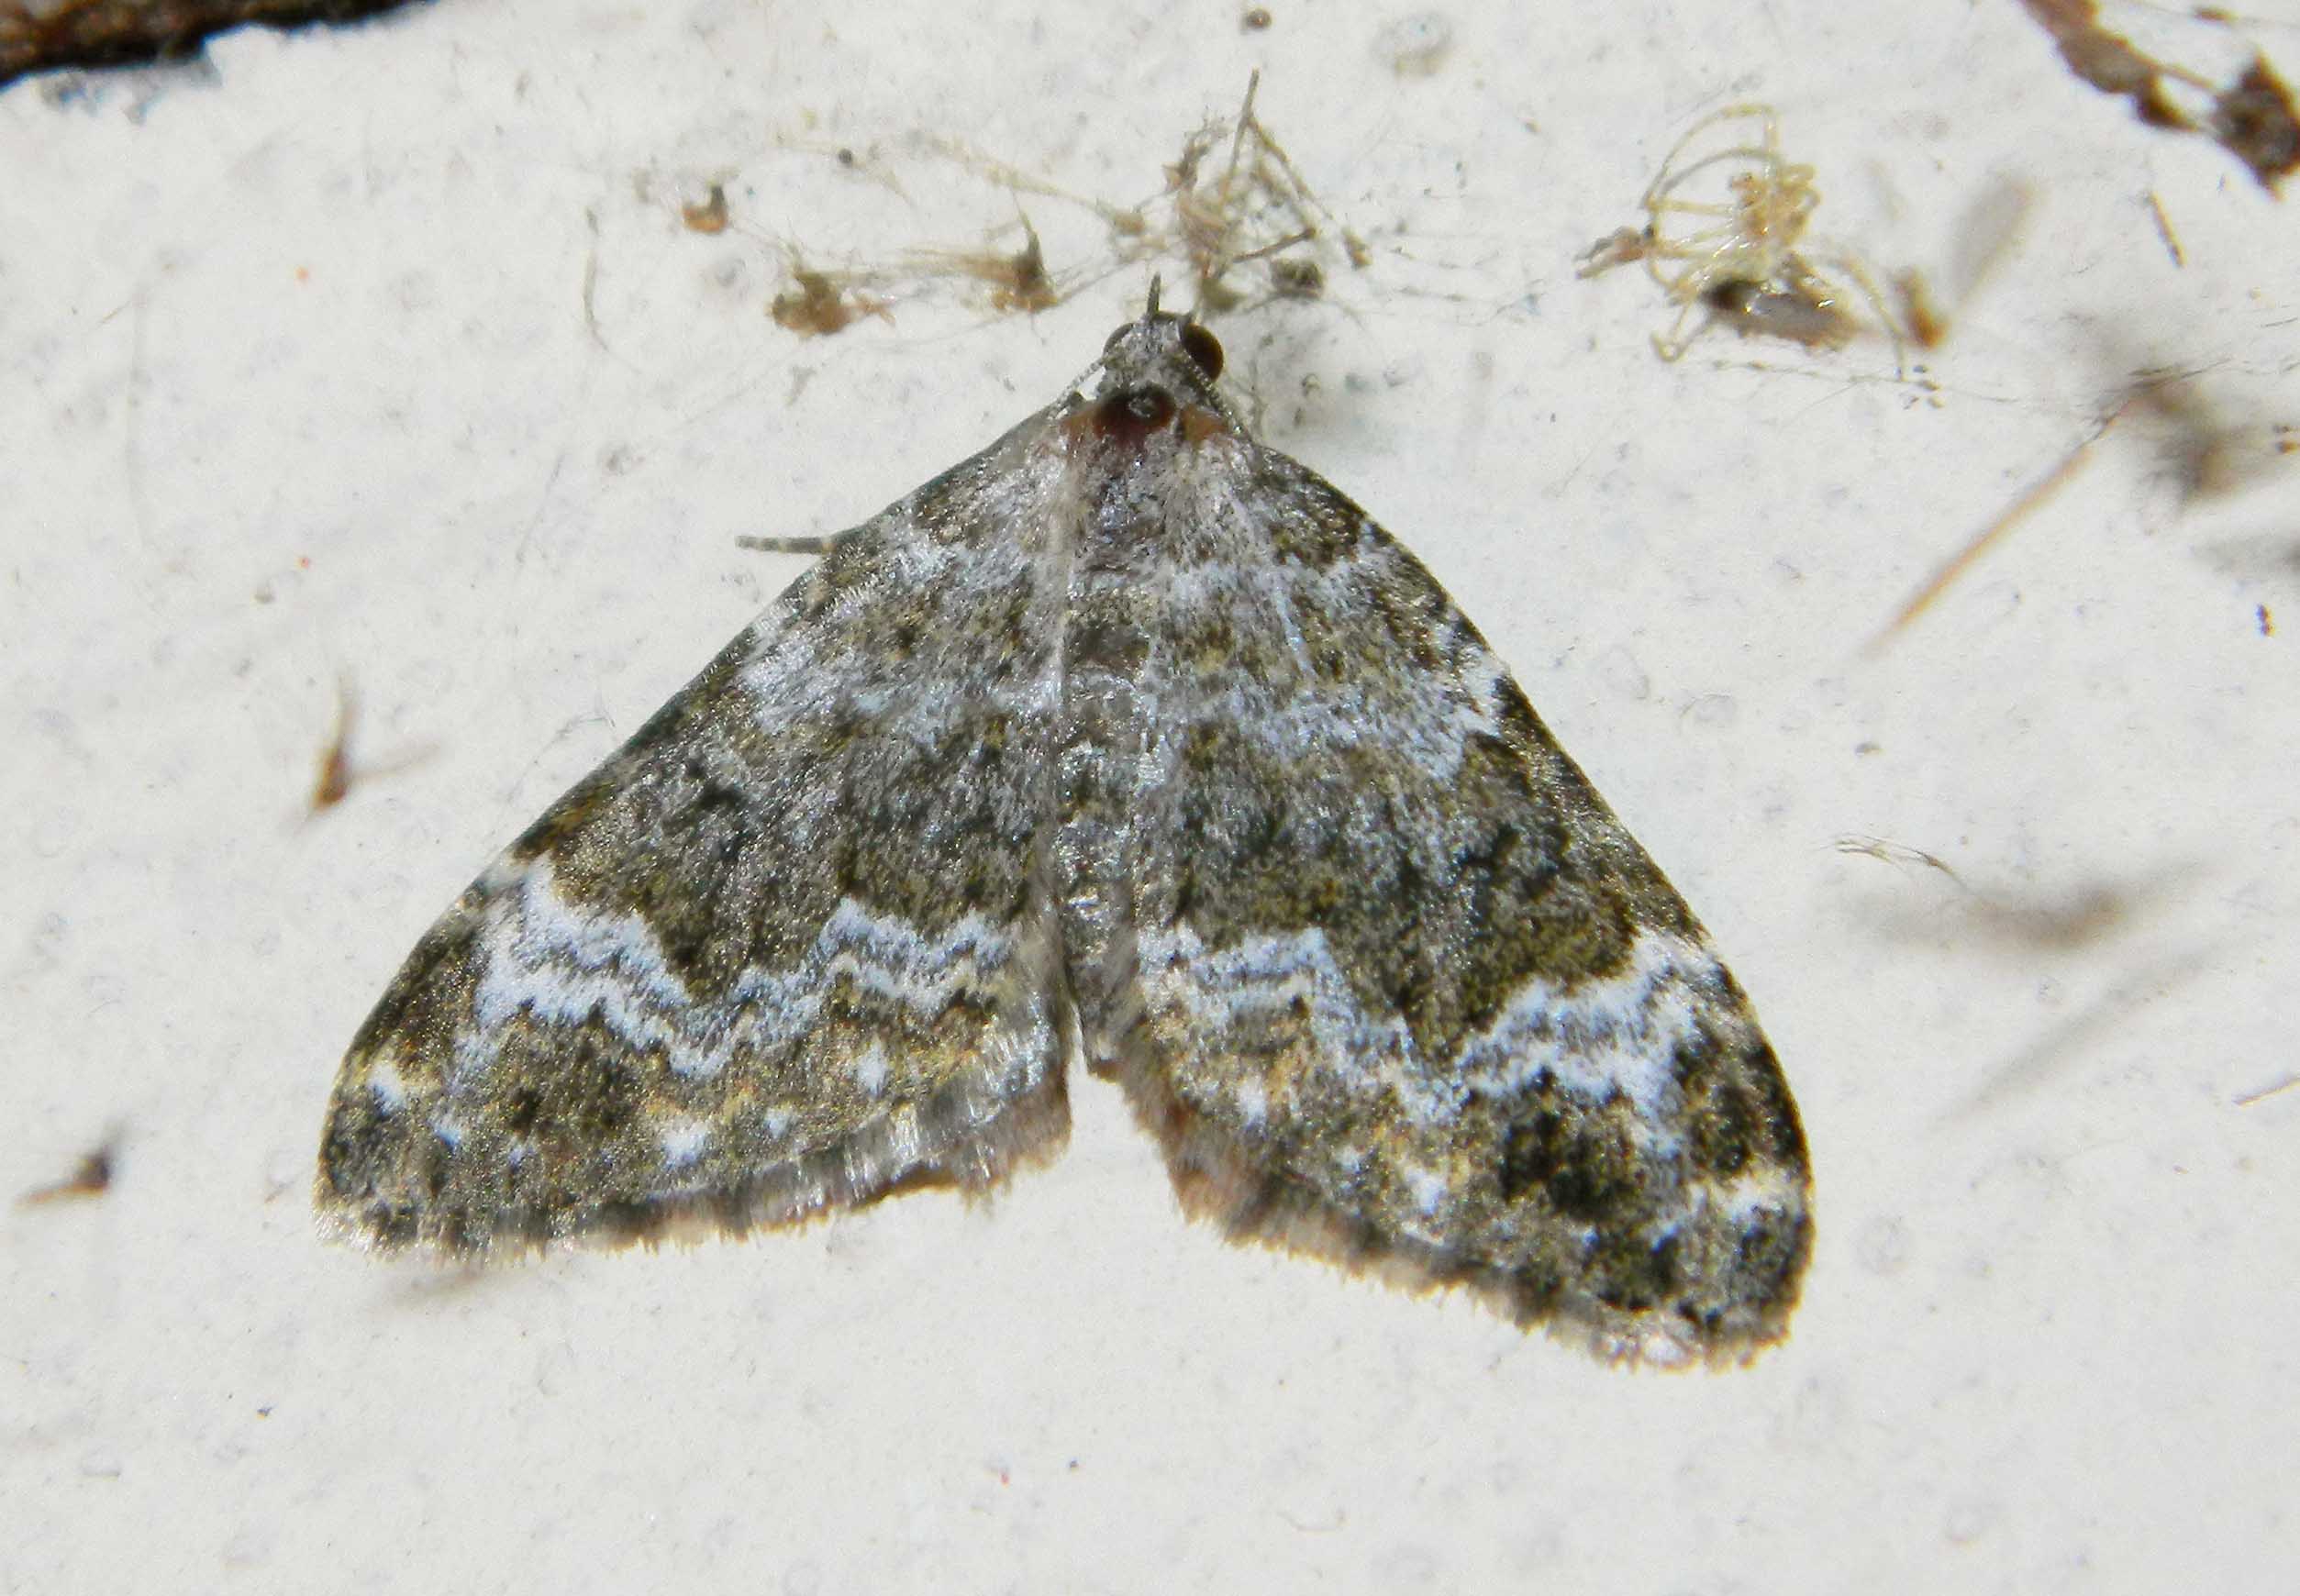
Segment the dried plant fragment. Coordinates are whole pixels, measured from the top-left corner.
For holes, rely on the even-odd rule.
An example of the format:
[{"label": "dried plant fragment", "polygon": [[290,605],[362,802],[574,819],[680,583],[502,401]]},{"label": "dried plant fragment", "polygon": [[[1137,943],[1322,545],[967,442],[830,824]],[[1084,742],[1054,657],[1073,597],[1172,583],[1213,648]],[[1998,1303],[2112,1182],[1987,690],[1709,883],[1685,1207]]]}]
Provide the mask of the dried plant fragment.
[{"label": "dried plant fragment", "polygon": [[2239,1096],[2234,1100],[2234,1105],[2242,1108],[2253,1107],[2300,1085],[2300,1074],[2287,1074],[2280,1080],[2268,1086]]},{"label": "dried plant fragment", "polygon": [[[2066,65],[2079,78],[2101,92],[2129,100],[2138,117],[2148,126],[2210,138],[2243,162],[2264,189],[2275,195],[2281,182],[2300,167],[2300,115],[2289,87],[2257,51],[2232,81],[2223,85],[2207,73],[2152,57],[2101,25],[2096,0],[2020,0],[2027,11],[2052,38]],[[2198,21],[2227,26],[2226,15],[2199,11]]]},{"label": "dried plant fragment", "polygon": [[406,0],[0,0],[0,88],[30,72],[70,67],[103,68],[191,55],[213,34],[250,23],[283,28],[352,22],[397,8]]},{"label": "dried plant fragment", "polygon": [[1872,654],[1882,649],[1894,637],[1912,625],[1990,550],[2002,542],[2018,524],[2051,498],[2090,460],[2094,445],[2126,411],[2122,405],[2084,441],[2070,451],[2048,474],[2026,491],[1947,560],[1911,596],[1868,647]]},{"label": "dried plant fragment", "polygon": [[1911,340],[1926,350],[1937,348],[1947,337],[1950,319],[1938,302],[1928,280],[1919,272],[1912,271],[1896,273],[1892,281],[1899,308],[1898,321]]},{"label": "dried plant fragment", "polygon": [[2278,183],[2300,167],[2300,112],[2296,112],[2291,90],[2270,68],[2264,58],[2256,56],[2235,84],[2218,94],[2207,122],[2213,138],[2249,166],[2264,187],[2276,194]]},{"label": "dried plant fragment", "polygon": [[383,761],[361,760],[353,753],[359,717],[357,693],[348,675],[338,679],[336,722],[317,759],[313,783],[306,799],[303,819],[308,821],[342,803],[361,781],[406,770],[429,757],[433,750],[429,745],[419,745]]},{"label": "dried plant fragment", "polygon": [[1902,331],[1922,348],[1932,349],[1946,339],[1952,320],[1976,297],[1990,276],[2016,249],[2034,204],[2034,193],[2026,183],[2001,177],[1984,183],[1945,229],[1951,247],[1938,281],[1915,270],[1896,272],[1894,279]]},{"label": "dried plant fragment", "polygon": [[308,804],[310,812],[316,814],[339,804],[350,792],[354,779],[350,748],[357,717],[357,699],[349,680],[339,682],[336,725],[319,757]]},{"label": "dried plant fragment", "polygon": [[28,1208],[101,1196],[109,1190],[116,1174],[118,1141],[115,1135],[82,1156],[70,1174],[61,1179],[27,1191],[17,1198],[17,1206]]},{"label": "dried plant fragment", "polygon": [[2256,447],[2259,432],[2229,424],[2192,382],[2193,371],[2143,371],[2133,378],[2121,403],[2079,445],[1951,557],[1915,593],[1870,646],[1872,651],[1914,622],[1985,555],[2078,473],[2111,429],[2126,434],[2139,429],[2154,455],[2158,471],[2175,483],[2182,504],[2234,492],[2262,468],[2267,456]]},{"label": "dried plant fragment", "polygon": [[724,233],[729,223],[729,210],[723,184],[714,183],[709,188],[707,198],[700,204],[686,204],[682,205],[682,216],[684,226],[690,230],[707,235]]},{"label": "dried plant fragment", "polygon": [[1834,845],[1839,852],[1866,857],[1889,864],[1923,866],[1961,882],[1955,870],[1942,859],[1928,852],[1877,837],[1849,834],[1839,837]]}]

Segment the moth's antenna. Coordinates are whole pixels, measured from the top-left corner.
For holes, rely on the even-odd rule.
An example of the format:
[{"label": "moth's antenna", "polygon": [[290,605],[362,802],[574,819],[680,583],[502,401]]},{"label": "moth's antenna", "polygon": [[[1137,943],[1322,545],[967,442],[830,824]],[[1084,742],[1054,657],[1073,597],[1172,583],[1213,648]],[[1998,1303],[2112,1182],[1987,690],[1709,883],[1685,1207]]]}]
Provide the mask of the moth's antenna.
[{"label": "moth's antenna", "polygon": [[1154,273],[1149,288],[1145,319],[1155,318],[1160,314],[1159,305],[1161,288],[1161,276]]}]

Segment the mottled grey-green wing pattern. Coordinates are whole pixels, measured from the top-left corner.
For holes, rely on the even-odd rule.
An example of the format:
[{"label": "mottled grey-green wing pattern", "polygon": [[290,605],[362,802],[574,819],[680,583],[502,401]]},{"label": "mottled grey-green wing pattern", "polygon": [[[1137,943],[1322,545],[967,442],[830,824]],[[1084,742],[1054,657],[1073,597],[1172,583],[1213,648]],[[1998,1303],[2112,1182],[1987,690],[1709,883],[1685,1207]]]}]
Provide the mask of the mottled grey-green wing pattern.
[{"label": "mottled grey-green wing pattern", "polygon": [[983,1184],[1067,1136],[1055,936],[1033,862],[1044,824],[1054,664],[1043,551],[1018,531],[1043,521],[1044,482],[1016,466],[1012,437],[849,535],[603,767],[568,793],[482,875],[417,948],[353,1043],[333,1092],[321,1153],[317,1204],[334,1227],[373,1243],[481,1250],[585,1233],[649,1236],[683,1220],[731,1229],[790,1219],[920,1180]]},{"label": "mottled grey-green wing pattern", "polygon": [[1125,807],[1139,1007],[1118,1062],[1139,1112],[1161,1135],[1186,1203],[1239,1233],[1380,1267],[1411,1283],[1468,1282],[1517,1315],[1654,1361],[1738,1354],[1783,1332],[1808,1249],[1806,1147],[1787,1085],[1747,1003],[1683,903],[1546,730],[1502,665],[1424,568],[1339,493],[1285,457],[1255,449],[1248,471],[1259,487],[1172,531],[1157,637],[1140,666],[1141,696],[1160,705],[1155,750]]}]

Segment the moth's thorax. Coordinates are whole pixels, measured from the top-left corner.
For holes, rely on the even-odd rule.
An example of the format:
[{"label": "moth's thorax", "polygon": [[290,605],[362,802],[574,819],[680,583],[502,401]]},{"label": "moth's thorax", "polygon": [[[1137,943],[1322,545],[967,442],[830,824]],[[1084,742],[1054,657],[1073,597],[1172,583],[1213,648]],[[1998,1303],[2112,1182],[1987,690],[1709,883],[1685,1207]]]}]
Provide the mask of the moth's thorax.
[{"label": "moth's thorax", "polygon": [[1066,613],[1063,618],[1052,848],[1058,912],[1072,1003],[1089,1063],[1114,1065],[1136,1014],[1129,996],[1135,935],[1125,869],[1128,818],[1139,797],[1135,781],[1157,743],[1155,661],[1176,574],[1206,558],[1206,529],[1226,520],[1220,506],[1253,444],[1216,388],[1223,356],[1211,333],[1180,318],[1151,314],[1114,332],[1100,361],[1080,379],[1056,424],[1072,490]]},{"label": "moth's thorax", "polygon": [[1224,359],[1217,340],[1204,328],[1181,317],[1151,314],[1117,329],[1099,361],[1077,381],[1052,424],[1072,487],[1073,590],[1145,576],[1191,552],[1177,544],[1211,519],[1199,513],[1236,478],[1242,458],[1256,447],[1217,387]]}]

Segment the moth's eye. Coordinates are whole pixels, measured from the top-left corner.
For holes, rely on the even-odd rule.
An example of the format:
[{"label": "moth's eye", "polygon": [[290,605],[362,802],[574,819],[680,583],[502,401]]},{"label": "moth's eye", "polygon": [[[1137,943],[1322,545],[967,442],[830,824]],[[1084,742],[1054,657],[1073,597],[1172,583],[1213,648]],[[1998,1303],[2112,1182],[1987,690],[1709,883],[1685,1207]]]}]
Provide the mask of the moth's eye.
[{"label": "moth's eye", "polygon": [[1159,386],[1142,386],[1118,391],[1101,401],[1094,412],[1094,426],[1103,436],[1138,440],[1172,421],[1179,409],[1172,395]]},{"label": "moth's eye", "polygon": [[1224,367],[1224,352],[1219,342],[1210,331],[1196,323],[1186,323],[1180,333],[1180,348],[1209,382],[1218,378]]}]

